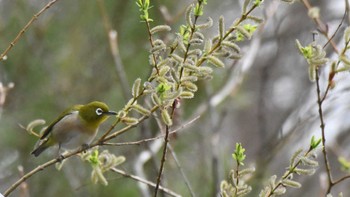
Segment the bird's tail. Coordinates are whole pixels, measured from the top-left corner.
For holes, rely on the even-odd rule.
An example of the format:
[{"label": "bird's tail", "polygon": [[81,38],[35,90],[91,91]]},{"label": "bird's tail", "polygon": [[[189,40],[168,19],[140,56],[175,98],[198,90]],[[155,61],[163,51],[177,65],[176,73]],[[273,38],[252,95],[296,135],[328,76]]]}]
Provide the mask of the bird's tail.
[{"label": "bird's tail", "polygon": [[38,142],[35,147],[37,147],[30,153],[36,157],[38,156],[45,150],[49,147],[50,147],[49,143],[47,142],[50,140],[45,139],[43,140],[38,141]]}]

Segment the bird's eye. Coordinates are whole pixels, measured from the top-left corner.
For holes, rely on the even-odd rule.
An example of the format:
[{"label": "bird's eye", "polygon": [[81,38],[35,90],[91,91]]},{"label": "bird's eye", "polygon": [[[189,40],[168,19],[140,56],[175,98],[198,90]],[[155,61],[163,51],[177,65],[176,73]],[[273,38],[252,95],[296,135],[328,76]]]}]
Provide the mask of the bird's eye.
[{"label": "bird's eye", "polygon": [[99,116],[103,114],[103,110],[101,108],[97,108],[96,110],[96,114]]}]

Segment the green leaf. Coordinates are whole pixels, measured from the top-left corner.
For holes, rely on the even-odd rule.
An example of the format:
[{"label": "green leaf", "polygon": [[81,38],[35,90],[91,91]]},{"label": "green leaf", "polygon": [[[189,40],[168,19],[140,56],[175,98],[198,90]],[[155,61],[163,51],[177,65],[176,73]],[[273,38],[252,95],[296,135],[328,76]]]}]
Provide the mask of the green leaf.
[{"label": "green leaf", "polygon": [[232,155],[233,159],[237,161],[238,164],[243,166],[244,165],[243,161],[245,160],[246,155],[244,154],[245,150],[241,144],[242,143],[236,143],[236,145],[234,153]]},{"label": "green leaf", "polygon": [[260,6],[263,2],[265,0],[255,0],[254,3],[255,6]]},{"label": "green leaf", "polygon": [[299,40],[296,40],[297,47],[302,55],[303,55],[305,59],[308,59],[312,57],[313,52],[311,44],[307,46],[303,47],[300,43]]},{"label": "green leaf", "polygon": [[156,92],[160,94],[162,94],[167,91],[171,89],[171,86],[165,83],[160,83],[156,88]]},{"label": "green leaf", "polygon": [[316,139],[315,136],[312,136],[310,144],[310,149],[312,150],[318,147],[322,140],[322,138]]},{"label": "green leaf", "polygon": [[342,157],[340,157],[339,156],[338,161],[341,165],[341,169],[344,171],[345,171],[349,172],[350,170],[350,160],[349,162],[346,158]]},{"label": "green leaf", "polygon": [[197,3],[194,9],[194,14],[196,17],[204,15],[203,14],[203,5],[199,3]]},{"label": "green leaf", "polygon": [[252,34],[256,31],[257,27],[257,25],[245,24],[243,26],[239,26],[235,27],[237,31],[236,34],[236,41],[244,41],[245,38],[250,39]]},{"label": "green leaf", "polygon": [[98,150],[94,150],[89,157],[88,160],[91,164],[93,166],[98,166],[100,163],[99,158],[99,154]]}]

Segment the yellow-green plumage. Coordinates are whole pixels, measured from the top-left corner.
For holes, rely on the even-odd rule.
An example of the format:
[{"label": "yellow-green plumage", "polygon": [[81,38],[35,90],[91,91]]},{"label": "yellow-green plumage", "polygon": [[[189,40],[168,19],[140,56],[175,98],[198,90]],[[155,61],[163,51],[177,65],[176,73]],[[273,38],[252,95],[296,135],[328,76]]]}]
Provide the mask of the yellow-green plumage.
[{"label": "yellow-green plumage", "polygon": [[66,110],[54,121],[46,128],[43,134],[37,144],[35,149],[31,152],[35,157],[39,155],[45,150],[49,147],[58,144],[59,148],[68,149],[75,149],[83,145],[89,145],[92,141],[96,135],[98,130],[99,125],[107,119],[109,115],[116,115],[116,113],[109,110],[108,106],[104,103],[96,101],[83,105],[76,105]]}]

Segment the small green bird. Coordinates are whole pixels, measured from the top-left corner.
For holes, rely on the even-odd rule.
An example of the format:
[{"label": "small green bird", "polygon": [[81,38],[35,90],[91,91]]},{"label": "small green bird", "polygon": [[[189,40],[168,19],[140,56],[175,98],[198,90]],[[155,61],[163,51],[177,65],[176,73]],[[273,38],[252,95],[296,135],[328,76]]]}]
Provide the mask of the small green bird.
[{"label": "small green bird", "polygon": [[40,138],[31,154],[37,157],[45,150],[49,147],[53,146],[58,144],[58,149],[60,152],[61,148],[70,150],[75,149],[82,146],[86,146],[90,144],[96,135],[100,124],[104,122],[110,115],[116,115],[116,112],[110,111],[107,105],[102,102],[95,101],[84,105],[75,105],[70,108],[66,110],[54,121],[44,130],[43,134]]}]

